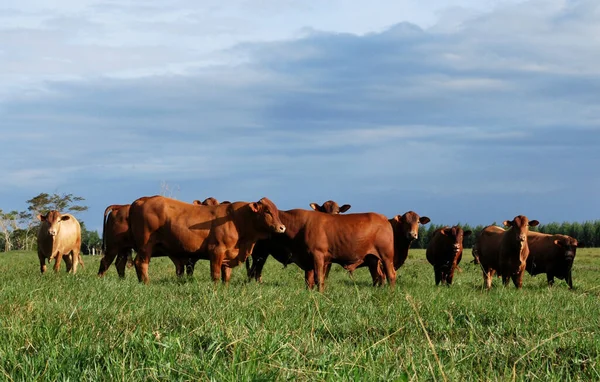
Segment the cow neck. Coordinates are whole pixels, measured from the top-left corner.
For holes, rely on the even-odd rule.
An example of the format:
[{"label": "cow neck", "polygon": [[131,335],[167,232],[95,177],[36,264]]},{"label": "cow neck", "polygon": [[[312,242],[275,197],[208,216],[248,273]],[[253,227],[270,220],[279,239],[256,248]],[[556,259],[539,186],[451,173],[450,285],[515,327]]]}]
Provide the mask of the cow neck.
[{"label": "cow neck", "polygon": [[393,230],[394,244],[394,266],[396,270],[402,266],[407,258],[409,250],[412,240],[407,239],[406,236],[399,232],[398,222],[394,219],[388,219],[391,225]]},{"label": "cow neck", "polygon": [[[513,231],[512,226],[509,230],[505,231],[504,240],[506,245],[507,243],[510,250],[510,254],[517,253],[518,251],[518,258],[522,262],[526,261],[528,254],[528,244],[526,239],[523,243],[522,241],[516,239]],[[513,256],[516,258],[517,256]]]},{"label": "cow neck", "polygon": [[[261,238],[268,236],[268,234],[264,233],[257,229],[256,224],[257,219],[254,212],[252,212],[249,206],[250,202],[237,209],[234,209],[232,204],[227,206],[227,215],[231,216],[237,231],[238,237],[238,242],[246,242],[244,241],[254,242]],[[253,222],[253,224],[248,224],[248,222]]]},{"label": "cow neck", "polygon": [[290,237],[295,237],[304,225],[303,221],[296,216],[296,215],[291,212],[292,210],[287,211],[283,211],[279,210],[279,217],[281,221],[286,228],[286,229],[284,234]]}]

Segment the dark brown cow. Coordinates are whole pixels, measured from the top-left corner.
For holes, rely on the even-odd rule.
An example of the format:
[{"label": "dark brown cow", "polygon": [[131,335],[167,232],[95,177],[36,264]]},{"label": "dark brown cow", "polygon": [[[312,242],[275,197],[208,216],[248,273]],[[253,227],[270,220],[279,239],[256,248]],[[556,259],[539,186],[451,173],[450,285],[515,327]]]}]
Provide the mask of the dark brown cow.
[{"label": "dark brown cow", "polygon": [[103,276],[109,268],[113,261],[117,258],[116,267],[119,277],[123,278],[125,275],[125,268],[128,261],[131,265],[132,259],[133,241],[130,236],[128,218],[130,204],[124,205],[111,205],[106,208],[104,214],[102,241],[102,246],[104,254],[100,262],[98,276]]},{"label": "dark brown cow", "polygon": [[81,241],[81,230],[80,225],[76,218],[70,214],[62,214],[56,210],[51,210],[45,215],[37,215],[37,218],[42,222],[37,236],[38,254],[41,274],[46,271],[46,258],[49,262],[55,258],[54,271],[59,271],[62,258],[64,257],[66,265],[67,272],[76,273],[78,264],[84,265],[80,255]]},{"label": "dark brown cow", "polygon": [[264,240],[257,243],[254,253],[260,259],[270,254],[286,255],[287,259],[276,258],[285,264],[294,263],[305,271],[305,280],[308,287],[312,289],[316,282],[320,291],[324,290],[325,270],[327,263],[336,263],[341,265],[350,272],[362,265],[368,255],[382,261],[390,286],[394,286],[396,277],[393,265],[394,259],[394,244],[392,227],[384,216],[376,213],[364,213],[344,215],[334,215],[299,209],[287,211],[280,211],[280,218],[287,228],[286,232],[281,235],[273,235],[270,241]]},{"label": "dark brown cow", "polygon": [[426,257],[428,261],[434,268],[435,282],[437,286],[439,283],[451,285],[452,283],[454,272],[462,258],[463,246],[463,237],[471,235],[472,231],[469,230],[465,231],[459,226],[445,227],[436,230],[433,235],[426,249]]},{"label": "dark brown cow", "polygon": [[[270,253],[277,260],[286,266],[290,259],[289,253],[285,250],[277,250],[277,246],[269,246],[268,243],[263,243],[260,240],[257,244],[259,251],[253,251],[251,258],[247,258],[246,265],[247,274],[249,279],[254,279],[259,282],[262,282],[262,271]],[[311,208],[316,211],[331,214],[339,214],[347,211],[352,207],[348,204],[344,204],[341,208],[334,200],[329,200],[321,205],[314,203],[310,203]],[[325,277],[327,277],[331,268],[331,263],[329,263],[326,269],[326,273]],[[252,265],[249,263],[252,259]],[[268,241],[272,239],[264,239]]]},{"label": "dark brown cow", "polygon": [[[190,257],[210,260],[212,280],[217,282],[220,277],[225,282],[229,281],[231,268],[246,260],[257,240],[268,237],[272,233],[283,233],[286,228],[280,221],[277,207],[266,197],[255,203],[240,202],[211,206],[195,205],[160,196],[154,196],[141,203],[135,200],[130,209],[129,218],[131,231],[138,254],[135,259],[136,271],[140,282],[148,283],[148,264],[153,253],[157,250],[168,253],[170,258],[182,260],[177,267],[177,275],[183,274],[183,266]],[[226,265],[226,272],[221,272],[222,265]]]},{"label": "dark brown cow", "polygon": [[[409,211],[402,215],[397,215],[393,218],[388,220],[393,229],[394,235],[394,269],[397,270],[402,266],[407,259],[410,247],[413,241],[418,239],[419,224],[424,225],[430,222],[430,218],[425,216],[421,217],[414,211]],[[371,257],[365,261],[365,266],[368,266],[371,274],[374,286],[382,285],[385,279],[385,275],[381,270],[381,264],[375,259]]]},{"label": "dark brown cow", "polygon": [[483,271],[484,285],[487,289],[491,288],[493,274],[497,272],[502,279],[503,285],[507,286],[511,278],[517,288],[522,288],[522,279],[529,253],[529,249],[527,238],[530,226],[536,226],[540,223],[536,220],[529,220],[526,216],[518,215],[512,221],[506,220],[503,225],[511,228],[506,230],[497,226],[489,226],[483,229],[478,238],[477,243],[477,248],[481,267]]},{"label": "dark brown cow", "polygon": [[546,273],[549,287],[554,284],[554,277],[565,280],[569,287],[573,289],[572,278],[572,268],[577,248],[582,248],[584,244],[569,236],[558,234],[555,235],[545,234],[530,231],[527,236],[527,240],[529,248],[529,255],[527,259],[526,268],[527,272],[532,275],[536,275],[542,273]]}]

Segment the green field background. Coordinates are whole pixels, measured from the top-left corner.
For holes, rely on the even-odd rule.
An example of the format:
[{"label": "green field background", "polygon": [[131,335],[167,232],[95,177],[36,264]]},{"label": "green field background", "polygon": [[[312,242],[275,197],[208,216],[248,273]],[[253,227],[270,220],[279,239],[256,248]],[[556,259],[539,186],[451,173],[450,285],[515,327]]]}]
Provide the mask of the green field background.
[{"label": "green field background", "polygon": [[497,278],[491,291],[483,291],[481,271],[472,263],[469,249],[451,287],[435,287],[432,267],[426,262],[424,250],[412,250],[406,264],[400,268],[397,288],[372,288],[368,270],[359,268],[352,276],[335,264],[323,294],[305,289],[302,271],[293,264],[285,268],[270,258],[263,274],[264,284],[247,283],[244,266],[234,269],[230,286],[211,283],[207,261],[199,261],[194,278],[176,279],[173,264],[166,258],[153,259],[150,264],[150,285],[139,285],[133,269],[128,269],[126,279],[120,281],[113,266],[105,278],[96,278],[100,257],[84,256],[85,266],[77,275],[65,274],[64,261],[60,273],[40,275],[37,257],[33,252],[0,253],[0,380],[19,381],[46,380],[56,381],[107,380],[204,380],[227,381],[313,380],[416,381],[512,380],[541,381],[600,380],[600,249],[578,249],[573,272],[575,290],[569,290],[562,279],[548,289],[545,276],[525,276],[523,290],[502,286]]}]

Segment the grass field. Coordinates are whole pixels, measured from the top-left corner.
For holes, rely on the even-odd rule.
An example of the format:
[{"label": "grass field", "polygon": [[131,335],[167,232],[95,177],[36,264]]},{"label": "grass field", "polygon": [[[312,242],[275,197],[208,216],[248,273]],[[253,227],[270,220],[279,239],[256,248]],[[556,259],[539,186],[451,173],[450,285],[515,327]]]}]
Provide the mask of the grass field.
[{"label": "grass field", "polygon": [[455,284],[450,288],[434,286],[433,273],[421,250],[412,250],[408,261],[400,270],[396,289],[370,287],[369,271],[359,268],[352,279],[339,267],[334,265],[324,294],[305,290],[302,273],[295,265],[284,268],[270,258],[263,274],[264,284],[246,283],[244,266],[234,269],[231,285],[227,287],[209,282],[208,262],[199,262],[194,278],[176,279],[171,261],[164,258],[153,259],[150,265],[150,285],[139,285],[133,269],[128,269],[126,280],[118,280],[114,266],[103,280],[96,277],[100,257],[84,257],[85,266],[75,277],[64,272],[41,275],[35,253],[0,253],[0,379],[20,381],[43,380],[207,380],[228,381],[251,380],[452,380],[537,380],[541,381],[600,380],[600,249],[579,249],[573,273],[575,289],[571,291],[561,279],[549,289],[544,275],[524,277],[524,290],[501,287],[497,278],[491,291],[483,292],[481,272],[471,262],[470,251],[466,249],[461,273],[455,274]]}]

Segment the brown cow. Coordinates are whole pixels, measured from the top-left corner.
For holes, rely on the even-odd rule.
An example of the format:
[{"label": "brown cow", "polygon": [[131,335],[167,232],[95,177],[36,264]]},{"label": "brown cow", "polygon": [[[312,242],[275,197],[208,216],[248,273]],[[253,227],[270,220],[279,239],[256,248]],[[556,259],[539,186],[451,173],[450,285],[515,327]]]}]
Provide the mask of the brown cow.
[{"label": "brown cow", "polygon": [[[270,254],[278,261],[287,266],[288,262],[290,259],[289,253],[285,250],[278,251],[276,246],[270,248],[267,243],[263,243],[260,241],[257,245],[259,249],[258,251],[253,251],[252,256],[246,262],[246,268],[248,279],[254,279],[259,282],[262,282],[262,271],[269,255]],[[316,203],[310,203],[311,208],[316,211],[331,214],[339,214],[348,211],[351,207],[348,203],[340,207],[337,202],[330,200],[320,205]],[[327,264],[325,277],[327,278],[331,268],[331,263]],[[252,258],[252,265],[249,263]],[[268,241],[272,239],[264,239]]]},{"label": "brown cow", "polygon": [[583,247],[583,243],[579,242],[575,239],[569,236],[559,234],[553,235],[530,231],[527,236],[527,240],[529,248],[529,255],[527,259],[526,268],[527,272],[534,276],[541,273],[546,273],[549,287],[554,284],[554,277],[565,280],[571,290],[573,288],[572,279],[572,268],[577,248]]},{"label": "brown cow", "polygon": [[347,211],[351,208],[351,205],[345,204],[340,207],[337,202],[332,200],[328,200],[321,205],[314,203],[310,203],[310,206],[313,210],[326,213],[332,214],[336,214],[343,213]]},{"label": "brown cow", "polygon": [[[177,275],[183,274],[183,266],[190,257],[210,260],[212,280],[217,282],[220,277],[225,282],[229,281],[231,268],[246,260],[257,240],[268,237],[271,233],[282,233],[287,229],[280,221],[277,207],[266,197],[255,203],[240,202],[210,206],[195,205],[160,196],[153,196],[142,203],[134,202],[130,209],[129,218],[131,231],[138,253],[135,259],[136,271],[140,282],[148,283],[148,265],[152,255],[157,249],[167,253],[171,259],[183,259],[177,267]],[[221,272],[222,265],[226,266],[226,272]]]},{"label": "brown cow", "polygon": [[100,262],[98,276],[103,276],[106,272],[114,260],[117,258],[116,265],[118,275],[122,278],[125,276],[125,264],[132,263],[132,259],[133,242],[130,236],[128,218],[130,204],[125,205],[111,205],[106,208],[104,214],[102,240],[102,247],[104,254]]},{"label": "brown cow", "polygon": [[281,235],[273,235],[270,240],[265,240],[258,242],[253,253],[259,258],[265,258],[269,253],[276,256],[284,255],[288,258],[276,258],[285,264],[294,263],[305,271],[305,281],[309,289],[313,288],[316,282],[321,292],[324,288],[325,270],[327,263],[338,263],[351,272],[363,263],[368,256],[381,260],[391,287],[395,285],[393,230],[386,217],[375,213],[364,213],[344,215],[334,215],[298,209],[288,211],[280,211],[280,218],[287,228],[285,233]]},{"label": "brown cow", "polygon": [[438,286],[440,281],[444,284],[451,285],[452,283],[454,272],[462,258],[463,246],[463,237],[471,235],[472,231],[469,230],[465,231],[458,226],[440,228],[435,231],[426,249],[426,257],[429,263],[434,267],[435,282]]},{"label": "brown cow", "polygon": [[37,214],[37,218],[42,222],[39,230],[37,239],[38,249],[38,255],[41,273],[46,272],[46,258],[49,262],[55,258],[54,271],[59,272],[61,261],[64,255],[67,272],[76,273],[78,264],[84,265],[80,255],[81,241],[81,230],[80,225],[76,218],[70,214],[62,214],[56,210],[51,210],[45,215]]},{"label": "brown cow", "polygon": [[[393,218],[388,220],[393,229],[394,235],[394,269],[397,270],[402,266],[407,259],[410,247],[413,241],[418,239],[419,224],[424,225],[430,223],[430,218],[425,216],[421,217],[414,211],[409,211],[402,215],[397,215]],[[385,279],[385,275],[381,270],[381,265],[378,260],[371,257],[365,261],[365,266],[368,266],[371,274],[374,286],[382,285]]]},{"label": "brown cow", "polygon": [[484,285],[487,289],[491,288],[493,274],[497,272],[502,279],[503,285],[507,285],[512,277],[514,285],[518,288],[522,288],[522,279],[529,251],[527,236],[530,226],[536,226],[540,223],[536,220],[529,220],[526,216],[518,215],[512,221],[506,220],[503,225],[511,228],[506,230],[497,226],[489,226],[483,229],[478,238],[477,243],[477,248],[481,267],[483,271]]}]

